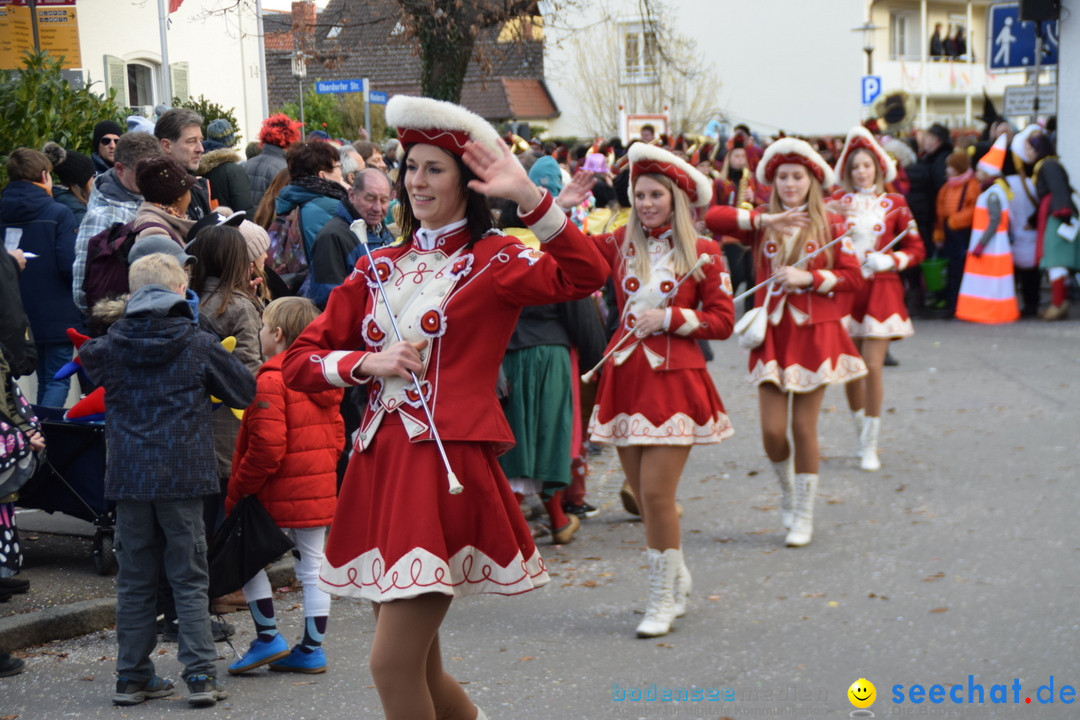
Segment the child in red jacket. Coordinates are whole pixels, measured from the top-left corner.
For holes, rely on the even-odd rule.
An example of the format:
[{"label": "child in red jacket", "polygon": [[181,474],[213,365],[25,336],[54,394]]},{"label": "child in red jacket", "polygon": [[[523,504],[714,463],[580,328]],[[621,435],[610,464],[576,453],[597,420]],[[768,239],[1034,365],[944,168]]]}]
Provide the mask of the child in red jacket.
[{"label": "child in red jacket", "polygon": [[291,650],[276,627],[271,586],[264,570],[242,587],[258,633],[246,654],[227,668],[230,674],[240,674],[268,664],[271,670],[320,674],[326,670],[325,654],[321,646],[329,613],[330,595],[317,586],[327,530],[336,510],[336,467],[344,440],[344,424],[339,411],[343,390],[335,389],[309,394],[287,389],[280,370],[284,352],[319,313],[312,301],[298,297],[283,297],[267,305],[259,338],[267,360],[258,371],[256,398],[245,412],[237,440],[225,506],[228,512],[243,497],[255,494],[278,525],[294,539],[299,556],[296,565],[296,575],[303,585],[305,629],[302,641]]}]

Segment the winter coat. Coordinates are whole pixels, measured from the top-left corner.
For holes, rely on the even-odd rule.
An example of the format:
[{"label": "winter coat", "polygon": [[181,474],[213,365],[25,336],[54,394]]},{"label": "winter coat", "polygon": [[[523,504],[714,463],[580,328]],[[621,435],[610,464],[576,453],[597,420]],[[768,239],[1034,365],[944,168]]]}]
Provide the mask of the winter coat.
[{"label": "winter coat", "polygon": [[251,203],[253,207],[257,208],[274,178],[279,172],[287,167],[284,149],[273,145],[263,144],[261,153],[245,163],[244,169],[248,177],[252,198]]},{"label": "winter coat", "polygon": [[54,183],[52,193],[53,199],[69,208],[72,212],[76,223],[76,228],[80,225],[87,212],[87,205],[77,198],[73,192],[68,187]]},{"label": "winter coat", "polygon": [[139,207],[134,221],[137,225],[145,223],[155,223],[155,226],[145,228],[137,236],[136,240],[155,235],[163,235],[167,232],[156,225],[164,225],[168,230],[168,235],[182,246],[186,246],[188,232],[196,222],[188,218],[180,218],[172,215],[159,206],[149,202],[143,202]]},{"label": "winter coat", "polygon": [[91,156],[96,172],[101,175],[109,171],[113,166],[100,155],[96,152],[92,152]]},{"label": "winter coat", "polygon": [[947,160],[953,149],[952,143],[943,143],[934,153],[926,155],[907,167],[908,178],[910,183],[907,202],[924,242],[930,242],[933,236],[937,194],[946,181]]},{"label": "winter coat", "polygon": [[201,158],[197,174],[205,177],[209,182],[212,199],[236,212],[244,211],[250,220],[254,213],[250,183],[246,172],[240,164],[241,156],[228,147],[205,153]]},{"label": "winter coat", "polygon": [[290,390],[285,385],[281,370],[284,353],[267,360],[258,373],[256,398],[245,413],[236,445],[226,502],[227,512],[244,496],[254,494],[280,527],[303,528],[329,526],[335,512],[337,483],[336,466],[345,441],[344,426],[339,409],[344,390],[336,389],[307,393]]},{"label": "winter coat", "polygon": [[[356,236],[351,230],[351,223],[360,218],[347,200],[341,200],[335,212],[335,216],[326,223],[316,237],[312,250],[310,269],[312,280],[307,296],[320,307],[325,307],[330,291],[341,284],[351,272],[357,260],[364,252]],[[393,238],[383,224],[375,228],[366,225],[369,248],[373,251],[392,242]]]},{"label": "winter coat", "polygon": [[83,313],[87,311],[83,286],[89,239],[116,223],[127,223],[133,221],[143,200],[142,196],[129,190],[121,183],[114,170],[109,170],[95,179],[87,206],[87,212],[79,226],[75,249],[75,261],[72,269],[73,279],[72,291],[76,305]]},{"label": "winter coat", "polygon": [[17,377],[33,374],[37,367],[37,355],[32,331],[24,308],[20,291],[20,270],[16,259],[7,251],[0,251],[0,347],[7,356],[13,375]]},{"label": "winter coat", "polygon": [[[233,353],[254,376],[263,363],[259,334],[261,327],[261,307],[254,299],[236,291],[224,296],[213,292],[218,284],[218,278],[210,277],[201,291],[200,317],[204,327],[208,326],[221,339],[231,336],[237,340]],[[227,478],[230,472],[236,440],[240,427],[240,422],[230,411],[214,413],[213,424],[214,441],[219,477]],[[227,303],[223,314],[217,314],[223,302]]]},{"label": "winter coat", "polygon": [[972,175],[963,180],[957,178],[947,181],[938,192],[936,203],[936,219],[933,239],[936,246],[944,244],[946,231],[955,231],[968,232],[971,228],[976,201],[980,193],[978,180]]},{"label": "winter coat", "polygon": [[211,394],[232,407],[245,408],[255,395],[255,380],[242,362],[223,348],[217,338],[195,327],[192,309],[184,297],[161,285],[147,285],[132,293],[122,318],[112,325],[105,336],[88,341],[79,349],[83,367],[92,381],[105,387],[106,428],[109,456],[105,477],[105,497],[117,500],[146,501],[169,501],[207,496],[219,491],[211,431]]},{"label": "winter coat", "polygon": [[275,215],[287,214],[296,208],[300,208],[300,219],[307,258],[311,258],[315,239],[324,226],[335,214],[340,203],[339,199],[309,190],[290,183],[283,188],[276,201]]},{"label": "winter coat", "polygon": [[0,197],[0,237],[7,238],[9,233],[22,232],[17,246],[25,252],[37,254],[37,258],[28,258],[20,279],[21,296],[37,343],[69,343],[66,333],[68,327],[82,327],[82,316],[75,305],[71,293],[76,233],[77,228],[71,210],[53,199],[43,187],[28,181],[14,181],[7,186]]}]

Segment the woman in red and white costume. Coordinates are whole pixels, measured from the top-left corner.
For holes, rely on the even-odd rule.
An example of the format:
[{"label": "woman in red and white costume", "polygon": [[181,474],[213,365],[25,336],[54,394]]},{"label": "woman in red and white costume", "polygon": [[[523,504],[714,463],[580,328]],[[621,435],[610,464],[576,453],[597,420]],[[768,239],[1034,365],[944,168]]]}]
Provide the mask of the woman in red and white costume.
[{"label": "woman in red and white costume", "polygon": [[[442,665],[437,632],[453,598],[475,593],[521,594],[550,580],[514,496],[495,458],[514,439],[494,393],[499,365],[522,306],[586,297],[604,282],[603,261],[592,242],[564,230],[568,221],[549,195],[536,187],[487,122],[457,105],[423,98],[397,96],[387,105],[387,123],[396,126],[405,151],[397,184],[405,242],[375,251],[373,263],[362,255],[349,279],[331,293],[325,312],[295,341],[284,361],[285,380],[296,390],[311,390],[369,384],[369,400],[339,497],[338,511],[328,537],[320,585],[330,593],[372,600],[376,619],[370,666],[386,717],[392,720],[433,720],[437,717],[485,718]],[[494,230],[486,196],[512,199],[546,249],[541,254]],[[437,443],[436,430],[454,474],[460,476],[464,491],[452,495]],[[404,339],[396,338],[391,311]],[[422,409],[421,391],[432,414]],[[410,373],[419,377],[421,389],[413,384]]]},{"label": "woman in red and white costume", "polygon": [[[594,237],[612,275],[621,321],[606,350],[613,355],[602,368],[590,429],[592,441],[614,445],[645,524],[649,570],[649,593],[645,617],[636,630],[639,637],[655,637],[669,633],[673,619],[685,614],[692,579],[682,554],[680,521],[674,498],[682,471],[693,445],[717,443],[733,433],[697,339],[724,339],[731,335],[734,315],[730,284],[717,243],[697,236],[691,206],[706,207],[711,197],[711,181],[668,150],[637,142],[629,150],[632,211],[628,223],[613,233]],[[560,193],[559,203],[565,207],[575,202],[583,190],[577,178]],[[686,278],[701,254],[710,261]]]},{"label": "woman in red and white costume", "polygon": [[[863,470],[875,471],[880,468],[877,447],[883,398],[883,368],[890,341],[910,337],[914,331],[905,305],[903,286],[898,272],[918,265],[925,256],[924,246],[907,203],[901,195],[884,191],[884,186],[896,178],[895,162],[876,141],[866,128],[858,126],[850,130],[835,169],[842,189],[834,193],[832,207],[847,218],[846,223],[866,282],[858,292],[846,295],[847,310],[844,322],[869,371],[866,376],[847,383],[845,390],[855,425],[858,452]],[[906,235],[891,248],[886,249],[895,238],[906,230]]]},{"label": "woman in red and white costume", "polygon": [[[757,168],[758,183],[774,186],[769,205],[750,210],[721,206],[710,208],[705,223],[715,233],[734,235],[752,247],[758,284],[775,279],[757,292],[755,306],[765,308],[767,327],[763,342],[749,353],[750,382],[758,386],[764,448],[781,485],[781,518],[788,546],[806,546],[812,539],[814,497],[818,483],[819,456],[817,421],[827,384],[847,382],[866,374],[866,368],[844,328],[838,296],[858,290],[864,282],[850,242],[847,237],[797,268],[795,264],[844,234],[843,217],[826,212],[823,189],[834,185],[833,171],[806,141],[785,137],[768,146]],[[792,445],[788,440],[788,408],[790,400]]]}]

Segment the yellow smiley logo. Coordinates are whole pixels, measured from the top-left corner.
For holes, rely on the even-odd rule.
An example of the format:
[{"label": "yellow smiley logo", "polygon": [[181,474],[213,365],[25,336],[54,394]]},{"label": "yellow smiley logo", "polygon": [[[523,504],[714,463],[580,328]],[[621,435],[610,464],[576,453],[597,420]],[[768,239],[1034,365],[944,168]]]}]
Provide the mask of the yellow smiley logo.
[{"label": "yellow smiley logo", "polygon": [[864,678],[860,678],[849,687],[848,692],[849,699],[853,706],[857,708],[867,708],[871,706],[876,698],[876,688],[872,683]]}]

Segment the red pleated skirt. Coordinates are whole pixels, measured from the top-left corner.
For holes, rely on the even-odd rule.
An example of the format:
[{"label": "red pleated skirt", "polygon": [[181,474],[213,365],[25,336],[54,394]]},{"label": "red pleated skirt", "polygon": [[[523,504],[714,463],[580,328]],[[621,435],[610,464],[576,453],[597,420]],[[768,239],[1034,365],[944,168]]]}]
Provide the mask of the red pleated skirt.
[{"label": "red pleated skirt", "polygon": [[435,592],[455,596],[483,593],[510,595],[527,592],[550,580],[523,515],[488,443],[446,442],[445,447],[452,468],[465,490],[456,496],[449,493],[446,470],[434,441],[410,442],[397,413],[387,414],[369,447],[351,458],[340,493],[336,515],[329,531],[319,586],[333,594],[383,602]]}]

